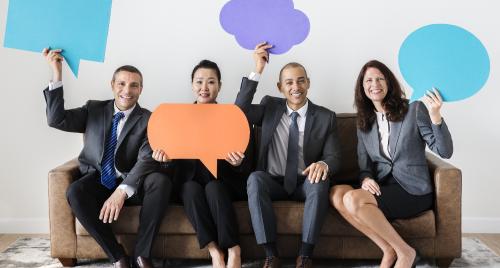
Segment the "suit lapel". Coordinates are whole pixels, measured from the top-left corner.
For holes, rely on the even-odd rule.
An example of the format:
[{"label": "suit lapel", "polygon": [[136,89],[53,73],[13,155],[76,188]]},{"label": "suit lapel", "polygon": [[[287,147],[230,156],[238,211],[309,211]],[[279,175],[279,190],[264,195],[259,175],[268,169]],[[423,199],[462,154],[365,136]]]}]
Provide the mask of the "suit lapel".
[{"label": "suit lapel", "polygon": [[397,144],[400,134],[402,125],[404,121],[404,118],[403,121],[395,122],[390,122],[390,126],[389,145],[391,158],[394,159],[394,158],[396,151]]},{"label": "suit lapel", "polygon": [[306,118],[303,141],[303,150],[304,162],[309,163],[307,160],[308,159],[307,150],[306,152],[305,148],[309,148],[310,137],[311,137],[312,126],[314,126],[314,122],[316,118],[316,105],[312,103],[312,102],[308,100],[309,101],[308,108],[306,116]]},{"label": "suit lapel", "polygon": [[114,101],[111,100],[106,106],[105,105],[104,111],[101,116],[103,124],[103,138],[102,143],[100,147],[101,152],[100,153],[100,159],[103,159],[104,149],[106,145],[106,140],[108,136],[111,129],[111,125],[112,119],[114,112]]},{"label": "suit lapel", "polygon": [[116,149],[117,150],[120,146],[124,139],[137,122],[142,116],[142,113],[141,108],[138,103],[133,111],[132,111],[124,125],[117,142]]}]

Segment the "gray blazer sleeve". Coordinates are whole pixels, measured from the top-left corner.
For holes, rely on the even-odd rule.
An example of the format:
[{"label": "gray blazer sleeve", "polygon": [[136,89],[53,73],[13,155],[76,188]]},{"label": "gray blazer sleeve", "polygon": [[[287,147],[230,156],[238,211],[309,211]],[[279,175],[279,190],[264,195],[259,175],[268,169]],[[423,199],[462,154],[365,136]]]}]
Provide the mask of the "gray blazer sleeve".
[{"label": "gray blazer sleeve", "polygon": [[362,136],[361,130],[358,127],[357,132],[358,141],[357,144],[357,148],[358,164],[360,169],[359,176],[359,181],[361,185],[363,179],[367,177],[374,179],[373,172],[373,163],[366,149]]},{"label": "gray blazer sleeve", "polygon": [[249,79],[243,76],[239,91],[236,98],[235,103],[245,114],[250,124],[261,125],[265,110],[265,105],[258,105],[252,104],[253,98],[257,88],[258,82]]},{"label": "gray blazer sleeve", "polygon": [[332,116],[331,116],[329,124],[330,124],[329,131],[326,141],[324,145],[322,160],[328,165],[328,170],[331,175],[335,174],[340,170],[341,160],[341,152],[339,140],[338,135],[336,118],[335,113],[332,112]]},{"label": "gray blazer sleeve", "polygon": [[48,87],[43,91],[47,106],[46,109],[47,121],[49,126],[61,130],[71,132],[84,133],[86,128],[87,119],[88,111],[87,107],[88,103],[81,107],[69,110],[65,110],[64,106],[63,87],[52,90],[48,90]]},{"label": "gray blazer sleeve", "polygon": [[441,157],[446,159],[451,157],[453,153],[453,145],[452,138],[444,119],[440,125],[433,124],[430,118],[428,110],[424,104],[419,101],[417,106],[417,110],[416,114],[417,118],[417,125],[419,129],[420,134],[428,146],[431,151],[432,151]]}]

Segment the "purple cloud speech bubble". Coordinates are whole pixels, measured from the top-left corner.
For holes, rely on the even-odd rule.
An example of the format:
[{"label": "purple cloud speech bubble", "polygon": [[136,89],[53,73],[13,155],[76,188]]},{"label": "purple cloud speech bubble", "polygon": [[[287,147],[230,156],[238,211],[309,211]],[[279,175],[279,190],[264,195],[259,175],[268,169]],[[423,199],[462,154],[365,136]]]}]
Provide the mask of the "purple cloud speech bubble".
[{"label": "purple cloud speech bubble", "polygon": [[309,18],[300,10],[294,9],[293,0],[232,0],[225,4],[220,13],[220,23],[225,31],[235,36],[236,40],[240,46],[246,49],[253,50],[257,44],[266,41],[274,46],[269,52],[273,54],[282,54],[290,50],[293,46],[303,42],[308,35],[310,28]]}]

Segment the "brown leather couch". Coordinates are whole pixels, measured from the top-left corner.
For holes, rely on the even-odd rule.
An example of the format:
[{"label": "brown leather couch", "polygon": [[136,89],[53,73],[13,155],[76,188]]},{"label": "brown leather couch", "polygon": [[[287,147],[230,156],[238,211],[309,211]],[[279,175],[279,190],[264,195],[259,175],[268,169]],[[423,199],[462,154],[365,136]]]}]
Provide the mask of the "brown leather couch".
[{"label": "brown leather couch", "polygon": [[[394,227],[413,247],[417,248],[423,257],[436,258],[440,266],[448,266],[454,258],[461,256],[461,170],[428,153],[427,158],[434,179],[436,198],[434,208],[411,219],[393,221]],[[77,258],[107,258],[99,246],[74,217],[66,200],[66,190],[78,175],[78,161],[72,160],[50,171],[48,176],[51,252],[52,257],[57,258],[66,266],[73,266]],[[358,259],[381,258],[381,251],[369,240],[343,220],[332,206],[323,227],[321,237],[315,249],[315,258],[347,258]],[[168,209],[154,246],[153,256],[163,258],[208,258],[208,251],[199,249],[194,231],[184,213],[182,206],[172,205]],[[301,239],[301,227],[303,211],[303,203],[288,201],[274,202],[278,222],[277,226],[279,237],[277,242],[280,253],[283,257],[296,257]],[[341,172],[335,176],[335,183],[352,183],[356,181],[357,171],[355,114],[338,114],[339,137],[342,147],[342,165]],[[242,253],[244,258],[258,258],[263,256],[263,250],[257,246],[252,230],[249,212],[246,202],[237,202],[233,205],[236,209],[240,229]],[[138,224],[139,207],[127,207],[122,210],[119,221],[113,224],[113,228],[119,240],[131,255]]]}]

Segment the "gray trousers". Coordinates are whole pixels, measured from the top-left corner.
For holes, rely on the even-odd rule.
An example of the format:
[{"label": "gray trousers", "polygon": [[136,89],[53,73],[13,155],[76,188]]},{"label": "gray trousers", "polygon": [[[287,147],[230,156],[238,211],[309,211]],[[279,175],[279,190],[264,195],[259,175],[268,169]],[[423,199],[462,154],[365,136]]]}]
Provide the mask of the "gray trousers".
[{"label": "gray trousers", "polygon": [[258,244],[272,243],[276,242],[277,231],[276,230],[276,217],[272,205],[272,201],[283,200],[305,201],[302,228],[302,242],[311,244],[315,244],[320,233],[329,205],[328,197],[329,189],[329,179],[312,184],[308,180],[302,181],[300,179],[294,192],[290,195],[285,191],[282,177],[272,177],[269,173],[262,171],[256,171],[251,173],[247,182],[248,203],[254,232]]}]

